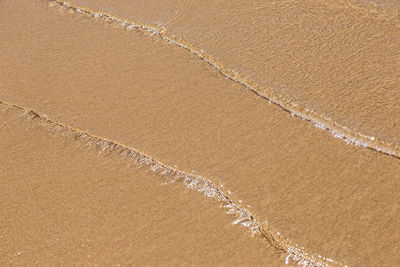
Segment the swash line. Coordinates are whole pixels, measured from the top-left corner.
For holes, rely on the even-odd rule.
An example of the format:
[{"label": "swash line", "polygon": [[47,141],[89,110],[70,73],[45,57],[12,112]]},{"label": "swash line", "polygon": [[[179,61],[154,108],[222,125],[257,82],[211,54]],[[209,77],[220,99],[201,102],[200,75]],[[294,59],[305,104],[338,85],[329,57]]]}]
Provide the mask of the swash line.
[{"label": "swash line", "polygon": [[[216,70],[225,77],[235,82],[240,84],[250,91],[276,105],[292,115],[312,123],[316,127],[329,132],[335,137],[344,140],[346,143],[370,149],[400,159],[400,146],[386,142],[375,137],[362,134],[352,130],[347,127],[340,124],[327,117],[320,115],[315,112],[290,101],[275,91],[271,88],[263,88],[251,80],[235,71],[229,69],[215,60],[212,56],[205,54],[202,49],[198,50],[185,41],[168,32],[165,27],[161,26],[145,24],[130,20],[120,18],[102,11],[94,11],[88,8],[77,6],[66,1],[58,0],[47,0],[52,4],[72,11],[77,14],[85,15],[96,19],[102,21],[116,24],[120,27],[127,30],[138,29],[153,35],[157,35],[163,40],[169,43],[187,50],[198,57]],[[266,90],[268,94],[262,92]]]},{"label": "swash line", "polygon": [[341,263],[319,255],[312,255],[305,252],[303,247],[295,246],[288,240],[283,238],[281,234],[273,232],[268,225],[262,224],[256,218],[249,210],[245,208],[243,203],[236,204],[227,194],[208,178],[201,176],[197,174],[189,173],[167,165],[135,149],[115,141],[100,137],[78,129],[70,127],[58,122],[48,119],[47,116],[42,115],[32,110],[21,107],[17,105],[8,103],[0,100],[0,106],[2,106],[2,110],[10,110],[16,113],[19,118],[26,120],[36,122],[42,127],[58,135],[71,138],[90,147],[98,149],[100,154],[107,152],[114,152],[131,161],[138,167],[144,167],[162,176],[163,180],[171,183],[180,182],[184,184],[188,189],[195,190],[216,201],[219,206],[225,210],[227,214],[232,214],[235,218],[232,224],[239,224],[244,227],[253,235],[258,235],[276,249],[287,254],[286,263],[294,262],[304,266],[331,266],[329,265],[343,266]]}]

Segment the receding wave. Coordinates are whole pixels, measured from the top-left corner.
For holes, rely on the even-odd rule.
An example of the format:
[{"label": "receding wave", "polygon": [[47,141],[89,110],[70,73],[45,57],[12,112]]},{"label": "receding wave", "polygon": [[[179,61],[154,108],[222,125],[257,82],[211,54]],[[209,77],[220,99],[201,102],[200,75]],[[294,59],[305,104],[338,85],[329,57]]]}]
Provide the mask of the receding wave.
[{"label": "receding wave", "polygon": [[259,96],[278,106],[289,113],[294,116],[310,122],[318,128],[325,130],[337,138],[343,139],[346,143],[371,149],[400,159],[400,148],[394,143],[385,141],[377,137],[355,131],[337,122],[330,118],[317,113],[312,110],[290,100],[273,90],[268,90],[260,86],[255,82],[236,71],[229,69],[219,62],[211,55],[206,54],[202,49],[197,49],[187,42],[173,33],[167,31],[165,27],[156,25],[152,25],[121,18],[103,11],[96,11],[88,8],[77,6],[68,2],[59,0],[48,0],[51,4],[61,8],[67,9],[77,14],[88,16],[101,21],[114,24],[126,30],[138,29],[153,35],[157,35],[163,40],[169,43],[187,50],[198,57],[227,78],[239,84]]},{"label": "receding wave", "polygon": [[11,110],[15,116],[24,120],[31,121],[57,135],[73,139],[85,146],[95,149],[101,154],[112,153],[128,160],[134,164],[137,168],[145,168],[159,175],[164,183],[183,183],[188,189],[196,191],[215,201],[218,206],[225,210],[226,213],[234,217],[232,224],[242,226],[252,235],[257,235],[266,240],[269,245],[282,252],[287,254],[286,259],[286,264],[293,262],[305,266],[324,266],[335,265],[342,266],[342,264],[331,259],[317,255],[313,255],[308,253],[301,247],[284,238],[279,232],[274,231],[266,224],[262,224],[246,207],[244,203],[236,203],[229,198],[229,190],[224,191],[209,179],[200,175],[186,172],[167,165],[149,156],[144,153],[114,141],[79,130],[51,120],[45,116],[31,110],[12,104],[0,100],[0,105],[3,110]]}]

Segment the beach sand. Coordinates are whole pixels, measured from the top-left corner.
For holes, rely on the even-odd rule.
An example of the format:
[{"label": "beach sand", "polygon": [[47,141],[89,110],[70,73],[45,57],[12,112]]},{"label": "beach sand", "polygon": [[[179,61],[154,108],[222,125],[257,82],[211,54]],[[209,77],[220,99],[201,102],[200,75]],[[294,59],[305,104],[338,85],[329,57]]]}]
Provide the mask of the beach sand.
[{"label": "beach sand", "polygon": [[158,1],[147,1],[73,0],[72,3],[106,11],[118,16],[147,24],[164,26],[167,32],[167,36],[203,54],[222,69],[267,97],[274,99],[286,107],[309,118],[316,119],[328,126],[341,127],[345,132],[349,129],[354,134],[360,133],[367,136],[376,138],[391,147],[400,149],[400,89],[400,39],[398,33],[400,26],[400,1],[318,1],[314,0],[300,1],[228,1],[201,1],[169,2],[158,7]]},{"label": "beach sand", "polygon": [[[18,252],[24,251],[20,264],[24,265],[38,260],[40,265],[87,264],[202,264],[283,265],[288,254],[289,263],[302,262],[333,265],[392,266],[400,262],[400,202],[400,158],[377,151],[382,146],[398,153],[399,127],[399,100],[398,22],[390,9],[374,9],[369,5],[312,1],[296,2],[253,1],[249,4],[216,2],[213,7],[194,1],[165,3],[121,1],[73,1],[80,11],[49,1],[17,1],[0,2],[2,21],[0,27],[0,48],[0,82],[2,107],[0,141],[2,154],[0,179],[4,189],[1,200],[5,207],[2,214],[4,247],[2,262],[17,261]],[[63,130],[51,131],[53,122],[103,140],[112,140],[113,144],[138,151],[176,170],[203,177],[214,185],[234,204],[250,213],[259,228],[254,234],[216,201],[200,192],[189,190],[180,183],[164,184],[163,175],[132,166],[123,156],[100,153],[86,144],[62,134]],[[95,13],[103,11],[122,20],[117,22],[93,17]],[[29,121],[23,114],[32,110],[42,117]],[[132,21],[142,22],[140,27],[128,28]],[[48,119],[53,121],[46,126],[40,126]],[[239,73],[232,78],[230,69]]]},{"label": "beach sand", "polygon": [[0,117],[2,124],[0,136],[1,160],[3,170],[0,175],[0,201],[2,208],[0,214],[0,265],[5,266],[64,266],[68,265],[101,266],[153,265],[212,265],[216,264],[239,265],[278,265],[285,260],[283,255],[266,245],[263,240],[246,235],[240,227],[232,227],[232,218],[216,206],[213,201],[194,191],[188,191],[181,183],[163,184],[165,179],[145,168],[138,169],[130,160],[116,153],[102,152],[90,146],[84,146],[72,136],[62,136],[50,130],[51,126],[32,120],[21,119],[22,112],[0,104]]}]

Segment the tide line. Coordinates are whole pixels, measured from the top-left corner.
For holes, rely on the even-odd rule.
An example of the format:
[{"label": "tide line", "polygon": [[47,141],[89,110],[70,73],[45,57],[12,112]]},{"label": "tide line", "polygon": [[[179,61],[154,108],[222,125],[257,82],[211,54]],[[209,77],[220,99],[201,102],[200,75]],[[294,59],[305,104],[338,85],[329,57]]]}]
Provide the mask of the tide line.
[{"label": "tide line", "polygon": [[50,4],[71,11],[76,14],[88,16],[100,21],[114,24],[126,30],[130,30],[137,29],[149,34],[159,36],[162,40],[186,50],[193,54],[216,70],[225,77],[241,85],[258,96],[276,105],[293,116],[309,122],[319,129],[325,130],[335,137],[344,141],[349,144],[369,149],[400,159],[400,147],[395,144],[387,142],[376,137],[357,132],[328,118],[287,99],[271,88],[263,88],[253,81],[237,72],[226,67],[211,56],[206,54],[202,49],[198,49],[193,46],[181,38],[167,31],[164,26],[146,24],[135,21],[120,18],[102,11],[95,11],[88,8],[77,6],[66,1],[58,0],[48,0]]},{"label": "tide line", "polygon": [[77,142],[83,143],[87,147],[96,149],[100,154],[109,153],[113,153],[128,160],[138,168],[145,168],[159,175],[164,183],[183,183],[188,189],[196,191],[215,201],[227,214],[231,214],[234,218],[233,224],[242,226],[253,236],[258,235],[271,246],[281,252],[287,254],[286,260],[286,264],[293,262],[305,266],[343,266],[343,264],[320,255],[313,255],[306,252],[302,246],[294,245],[288,239],[284,239],[280,233],[274,231],[266,224],[262,224],[246,207],[249,207],[240,201],[236,204],[228,195],[230,191],[225,192],[209,179],[200,175],[183,171],[165,164],[137,150],[112,140],[97,136],[81,130],[73,128],[51,120],[46,116],[29,109],[24,108],[17,105],[8,103],[0,100],[0,111],[10,111],[18,118],[35,123],[39,126],[59,136],[72,139]]}]

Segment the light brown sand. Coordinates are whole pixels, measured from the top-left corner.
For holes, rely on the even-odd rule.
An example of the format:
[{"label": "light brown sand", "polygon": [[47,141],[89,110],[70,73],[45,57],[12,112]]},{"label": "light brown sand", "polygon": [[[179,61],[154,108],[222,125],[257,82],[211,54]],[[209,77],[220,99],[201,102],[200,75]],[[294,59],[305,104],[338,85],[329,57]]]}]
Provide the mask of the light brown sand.
[{"label": "light brown sand", "polygon": [[117,266],[140,265],[212,265],[216,264],[237,265],[258,265],[278,266],[284,259],[284,255],[265,245],[263,241],[245,234],[239,226],[233,227],[231,218],[211,200],[194,191],[189,191],[179,183],[163,184],[163,177],[144,168],[139,169],[118,153],[100,153],[96,148],[84,146],[72,136],[60,136],[55,134],[37,120],[29,121],[21,119],[21,112],[0,104],[0,118],[2,126],[0,132],[0,160],[2,168],[0,175],[0,262],[1,266]]},{"label": "light brown sand", "polygon": [[167,164],[189,172],[193,170],[232,191],[231,199],[251,205],[248,209],[265,224],[265,219],[279,240],[278,231],[293,244],[304,246],[309,253],[322,255],[350,265],[392,265],[399,261],[400,233],[397,226],[400,220],[398,197],[400,182],[400,167],[398,159],[359,147],[354,147],[303,121],[247,91],[241,86],[225,78],[195,56],[182,49],[164,42],[158,37],[123,29],[41,4],[13,1],[5,4],[1,15],[5,22],[0,29],[0,35],[10,37],[2,40],[1,75],[1,99],[44,113],[55,120],[139,149]]},{"label": "light brown sand", "polygon": [[[157,1],[148,1],[72,0],[73,3],[111,12],[115,15],[143,22],[165,26],[170,37],[204,54],[223,69],[230,69],[232,75],[268,97],[275,100],[287,108],[319,123],[369,143],[369,137],[395,150],[400,157],[400,62],[400,39],[398,35],[400,27],[400,3],[396,1],[377,1],[378,7],[373,6],[374,1],[318,1],[314,0],[300,1],[193,1],[187,3],[168,3],[169,9],[162,4],[159,10]],[[169,12],[176,9],[180,12]]]}]

